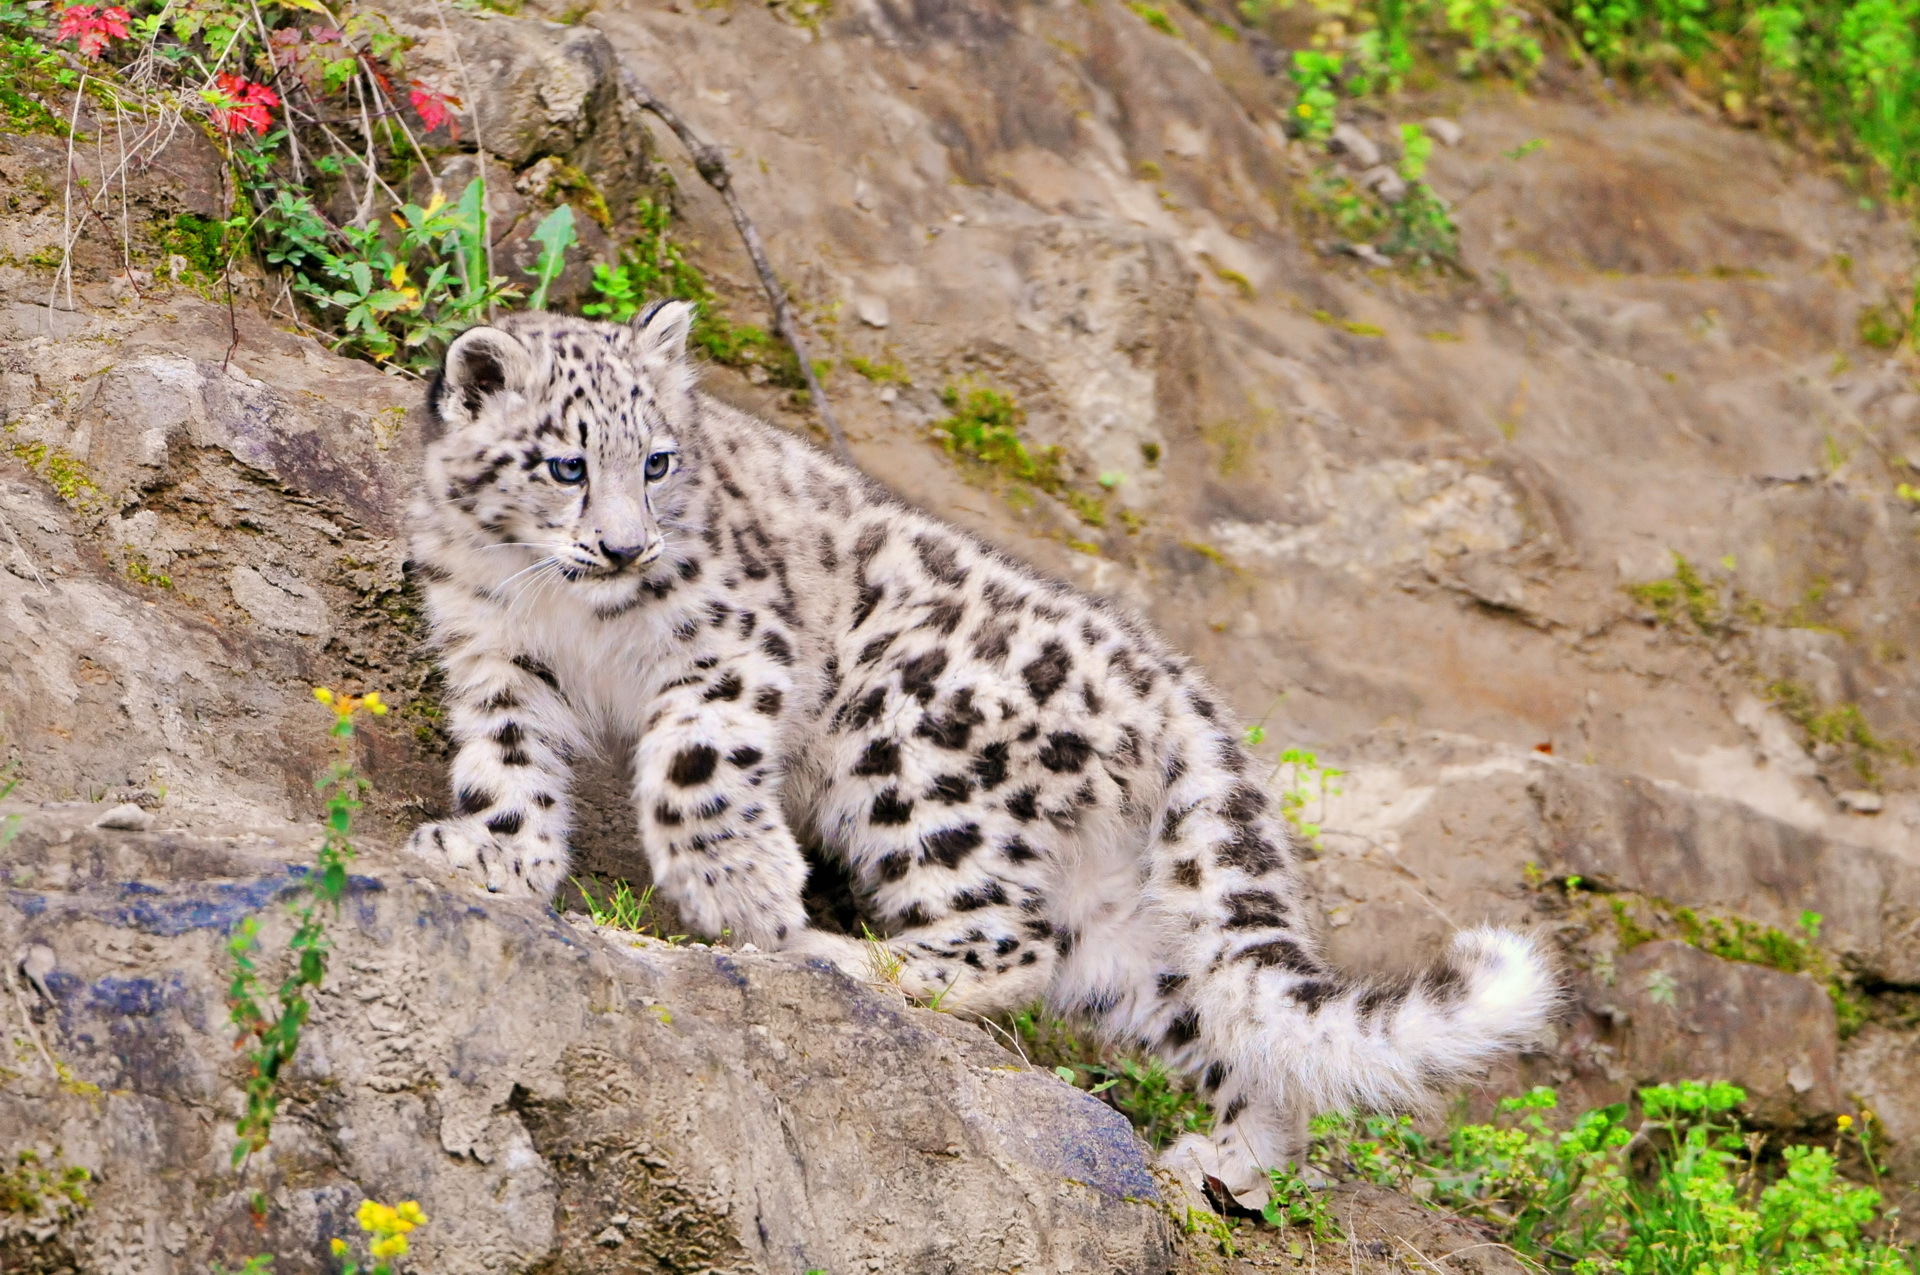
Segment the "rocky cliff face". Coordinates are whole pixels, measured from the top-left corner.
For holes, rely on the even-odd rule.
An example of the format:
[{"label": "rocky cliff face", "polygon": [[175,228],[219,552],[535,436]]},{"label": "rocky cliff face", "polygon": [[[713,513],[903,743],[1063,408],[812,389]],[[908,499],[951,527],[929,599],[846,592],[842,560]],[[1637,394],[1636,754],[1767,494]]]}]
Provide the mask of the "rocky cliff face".
[{"label": "rocky cliff face", "polygon": [[[720,144],[808,323],[860,463],[903,493],[1080,585],[1136,605],[1210,666],[1246,721],[1347,771],[1330,788],[1278,765],[1275,786],[1304,783],[1334,950],[1355,966],[1410,964],[1455,926],[1494,917],[1559,933],[1577,998],[1557,1044],[1492,1083],[1551,1080],[1597,1102],[1651,1080],[1715,1073],[1747,1085],[1764,1120],[1795,1130],[1871,1105],[1909,1176],[1920,1173],[1920,841],[1919,510],[1893,493],[1920,468],[1920,399],[1906,365],[1861,342],[1857,318],[1901,289],[1913,263],[1905,229],[1784,148],[1663,104],[1623,103],[1575,81],[1526,99],[1456,86],[1364,115],[1342,154],[1318,158],[1284,137],[1270,46],[1173,11],[1174,36],[1118,4],[676,4],[508,17],[395,8],[422,51],[473,78],[456,166],[498,165],[502,262],[529,264],[531,215],[585,180],[610,214],[581,220],[590,253],[611,254],[633,193],[671,178],[678,234],[741,321],[761,307],[724,212],[669,137],[620,103],[613,72],[625,65]],[[366,745],[377,835],[443,801],[432,684],[403,567],[402,505],[418,446],[417,384],[335,357],[296,328],[272,281],[240,272],[234,303],[154,237],[167,217],[225,212],[218,157],[185,131],[135,166],[128,273],[114,227],[74,221],[74,181],[106,161],[43,135],[0,138],[5,444],[0,461],[0,712],[30,822],[6,855],[6,950],[45,947],[56,971],[10,1001],[97,1100],[36,1072],[0,1090],[27,1136],[119,1174],[115,1225],[31,1260],[125,1270],[241,1252],[242,1202],[220,1196],[215,1126],[234,1110],[213,940],[238,904],[270,900],[314,813],[309,779],[324,759],[308,686],[381,687],[401,708]],[[274,1190],[312,1248],[353,1191],[444,1193],[442,1211],[527,1221],[446,1232],[439,1266],[618,1269],[630,1237],[681,1205],[713,1269],[912,1269],[950,1246],[869,1234],[879,1181],[907,1182],[901,1222],[994,1239],[955,1268],[1148,1269],[1184,1258],[1125,1138],[1063,1086],[1003,1066],[980,1040],[772,959],[629,949],[536,915],[466,905],[384,863],[355,903],[354,929]],[[1314,191],[1418,118],[1456,121],[1429,174],[1461,229],[1461,271],[1413,274],[1335,250]],[[948,455],[946,388],[993,387],[1022,408],[1030,441],[1061,448],[1061,480],[1043,491]],[[761,369],[711,368],[708,388],[804,431],[812,421]],[[584,866],[638,879],[645,871],[604,781]],[[714,1080],[682,1109],[644,1077],[601,1097],[585,1057]],[[141,803],[172,833],[132,843],[87,830],[103,800]],[[494,1040],[471,999],[489,989],[562,1025]],[[928,1104],[867,1084],[849,1058],[886,1050]],[[170,1226],[158,1172],[222,1205]],[[1062,1134],[1088,1164],[1061,1165],[1010,1131],[1023,1123]],[[172,932],[141,919],[148,889],[202,920]],[[691,1041],[655,1032],[648,999],[701,1023]],[[813,1022],[850,1025],[817,1060],[804,1045]],[[56,277],[47,249],[77,233],[72,279]],[[784,1221],[748,1228],[757,1189]],[[585,293],[585,253],[555,295]],[[206,841],[220,827],[270,841]]]}]

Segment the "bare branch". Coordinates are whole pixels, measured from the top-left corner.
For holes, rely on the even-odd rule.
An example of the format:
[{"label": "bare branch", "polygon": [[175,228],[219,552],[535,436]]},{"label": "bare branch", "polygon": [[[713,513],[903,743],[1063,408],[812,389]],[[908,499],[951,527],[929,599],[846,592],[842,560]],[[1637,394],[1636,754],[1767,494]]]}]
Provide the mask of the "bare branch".
[{"label": "bare branch", "polygon": [[629,69],[622,68],[621,75],[624,89],[642,108],[654,114],[679,138],[703,179],[722,196],[765,290],[773,316],[775,329],[793,352],[815,405],[841,459],[852,465],[856,464],[810,360],[783,286],[771,267],[761,239],[736,192],[724,152],[699,137],[673,109],[650,92]]}]

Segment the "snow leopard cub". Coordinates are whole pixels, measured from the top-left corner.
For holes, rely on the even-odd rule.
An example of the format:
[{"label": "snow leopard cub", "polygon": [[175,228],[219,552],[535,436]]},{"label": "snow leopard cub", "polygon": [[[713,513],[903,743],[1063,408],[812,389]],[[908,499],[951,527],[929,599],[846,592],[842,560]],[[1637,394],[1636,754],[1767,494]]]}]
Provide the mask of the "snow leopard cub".
[{"label": "snow leopard cub", "polygon": [[1218,697],[1196,669],[1130,614],[1050,580],[899,500],[805,443],[698,393],[685,351],[691,307],[665,302],[624,326],[524,313],[458,337],[428,398],[442,432],[428,450],[412,545],[444,668],[454,759],[452,817],[417,829],[409,844],[499,890],[550,896],[567,873],[569,760],[595,736],[631,740],[640,836],[658,888],[694,930],[871,970],[865,944],[808,926],[802,840],[839,862],[910,992],[982,1012],[1045,1001],[1187,1074],[1220,1114],[1212,1137],[1189,1136],[1170,1153],[1177,1168],[1248,1192],[1287,1155],[1307,1113],[1339,1104],[1413,1104],[1542,1029],[1556,997],[1545,963],[1526,938],[1490,929],[1459,934],[1447,959],[1416,978],[1366,982],[1325,965],[1294,868],[1295,848]]}]

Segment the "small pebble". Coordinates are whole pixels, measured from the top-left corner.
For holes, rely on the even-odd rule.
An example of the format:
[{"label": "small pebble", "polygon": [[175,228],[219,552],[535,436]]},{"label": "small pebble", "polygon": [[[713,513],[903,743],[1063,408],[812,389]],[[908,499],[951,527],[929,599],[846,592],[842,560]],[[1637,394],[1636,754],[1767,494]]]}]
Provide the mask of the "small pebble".
[{"label": "small pebble", "polygon": [[1842,807],[1852,813],[1865,815],[1878,814],[1884,809],[1884,800],[1880,794],[1866,790],[1849,790],[1838,793],[1838,801]]},{"label": "small pebble", "polygon": [[1464,129],[1460,124],[1453,120],[1442,117],[1430,117],[1422,122],[1426,132],[1445,146],[1456,147],[1464,140]]},{"label": "small pebble", "polygon": [[104,829],[143,832],[151,828],[154,820],[151,814],[133,802],[126,802],[111,808],[94,821],[95,827]]}]

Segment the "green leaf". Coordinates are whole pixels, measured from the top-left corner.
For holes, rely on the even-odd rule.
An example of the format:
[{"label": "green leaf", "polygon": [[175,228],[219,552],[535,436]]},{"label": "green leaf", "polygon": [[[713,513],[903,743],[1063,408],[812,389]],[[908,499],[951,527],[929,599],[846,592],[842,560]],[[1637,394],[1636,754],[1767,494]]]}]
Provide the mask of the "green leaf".
[{"label": "green leaf", "polygon": [[543,246],[533,272],[538,284],[526,303],[529,309],[545,310],[548,289],[565,268],[565,251],[577,242],[573,211],[570,205],[562,204],[546,216],[532,232],[532,239]]}]

